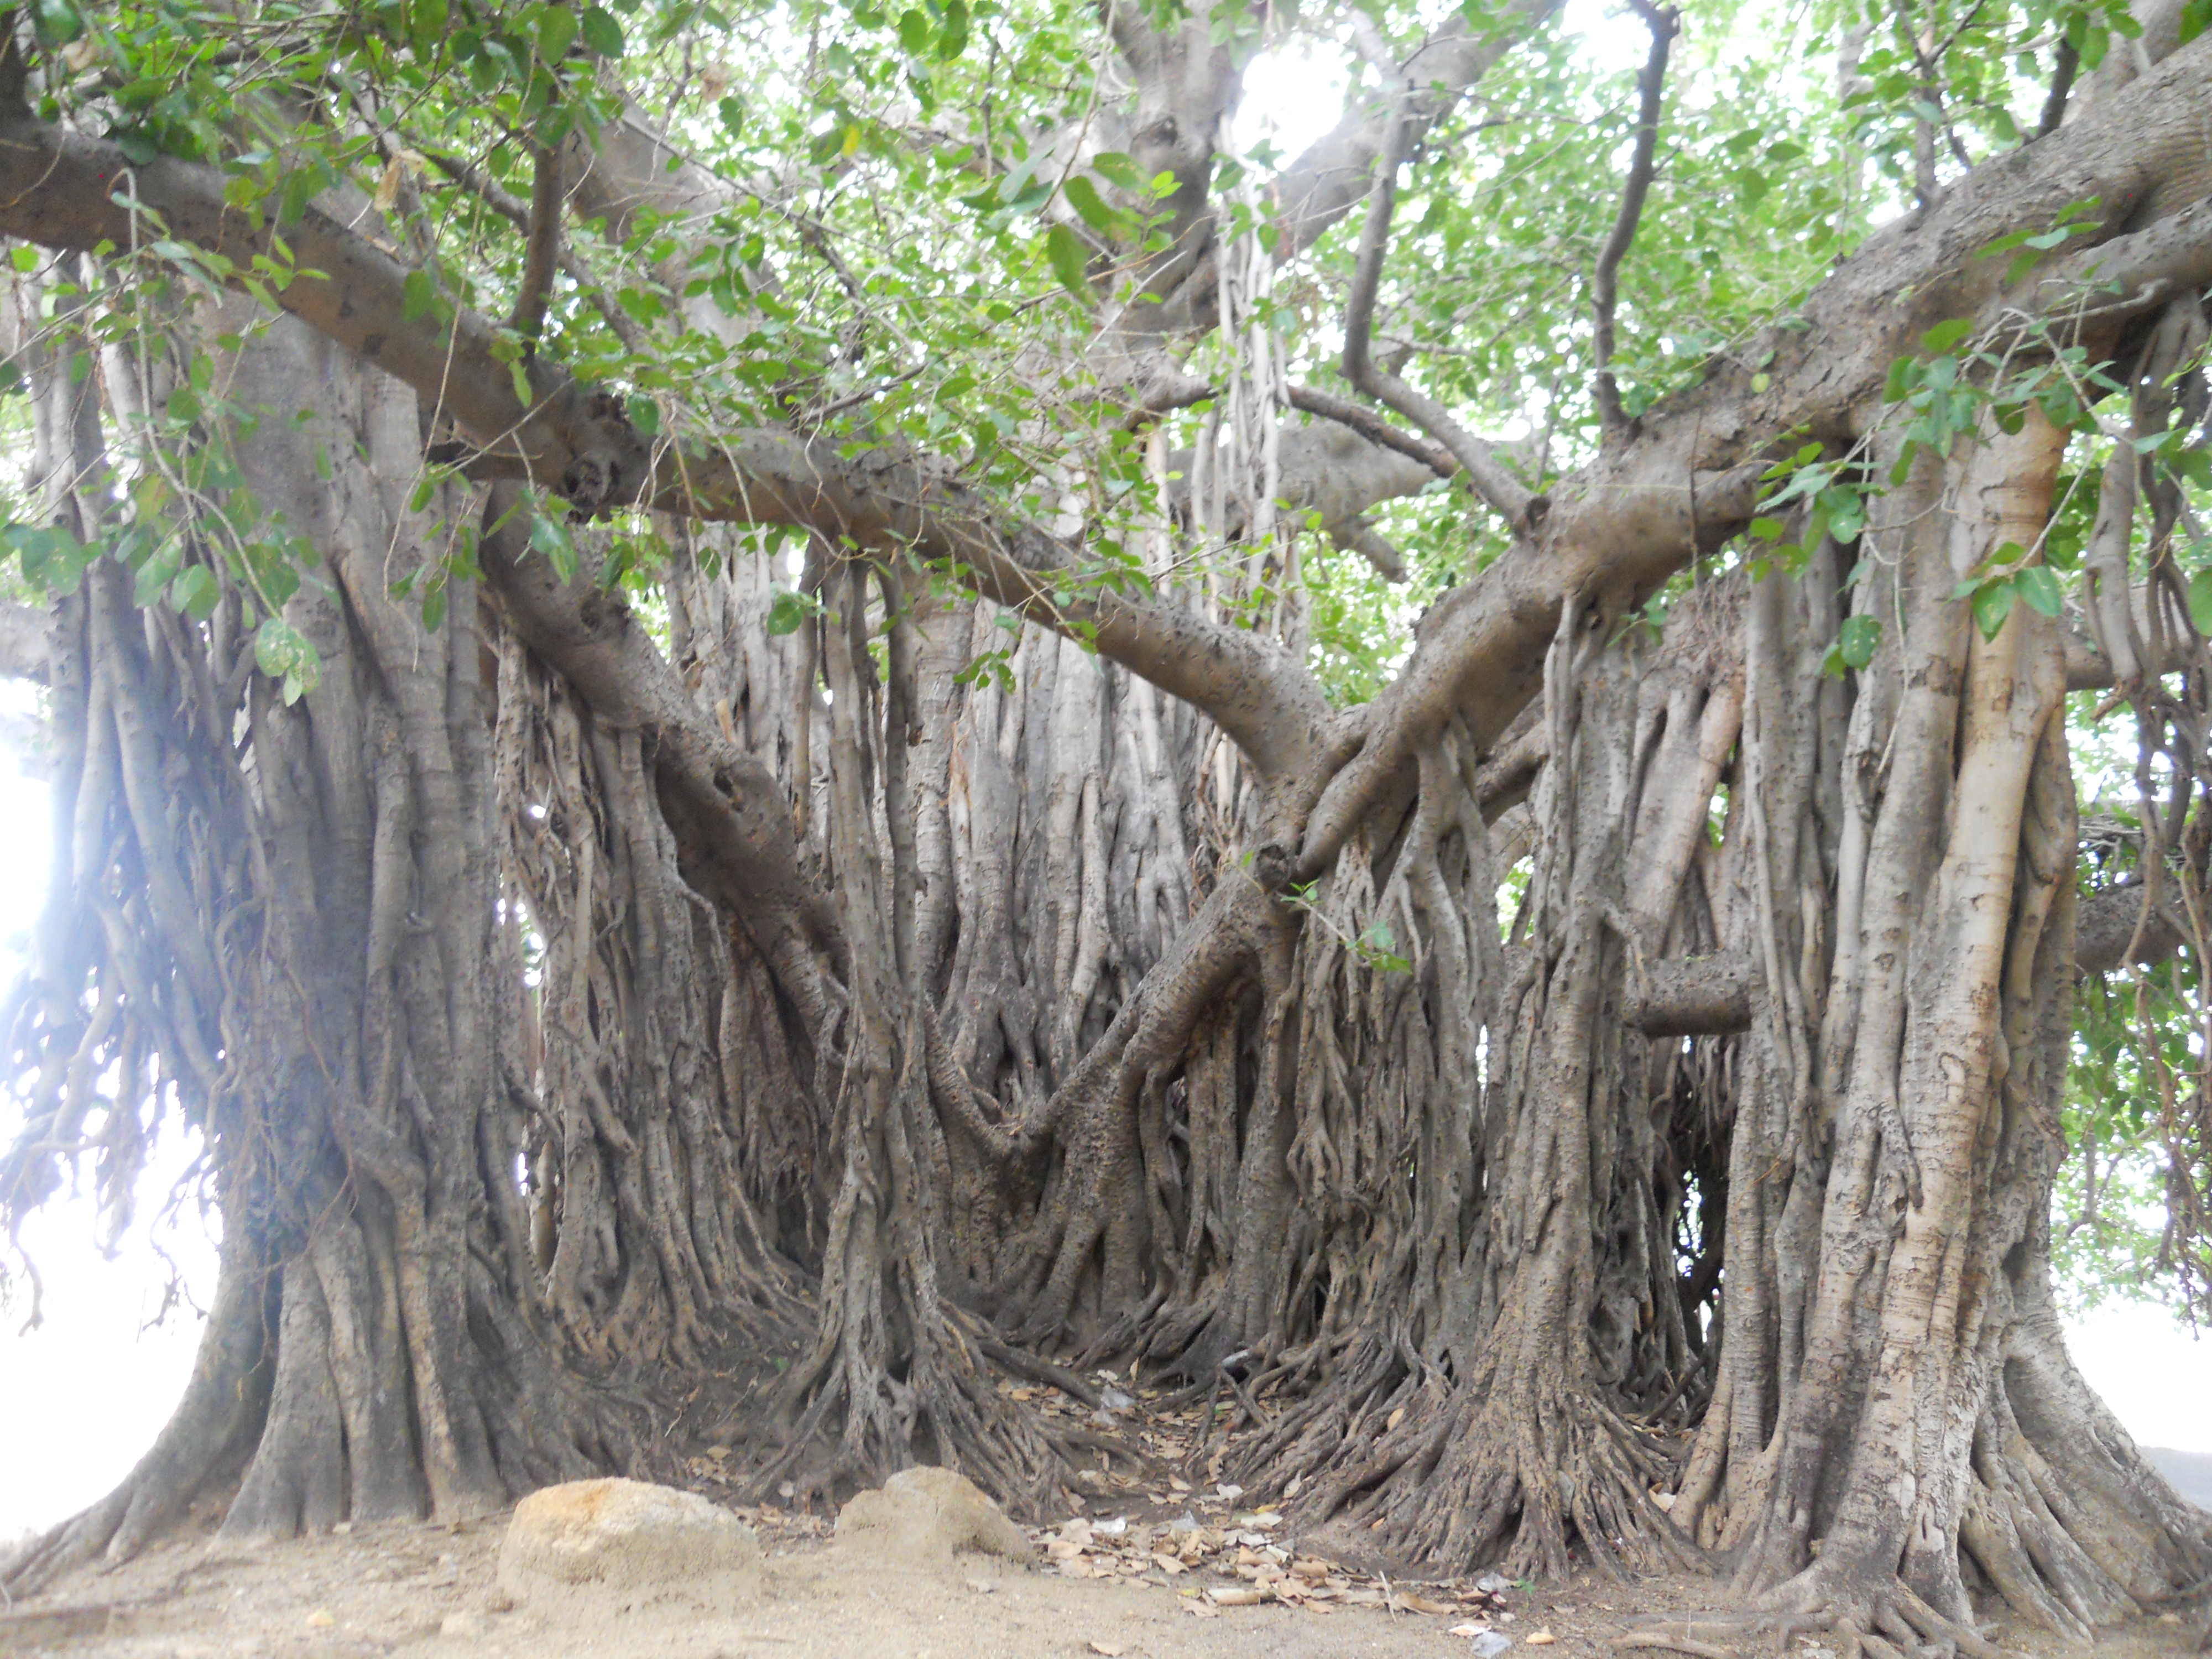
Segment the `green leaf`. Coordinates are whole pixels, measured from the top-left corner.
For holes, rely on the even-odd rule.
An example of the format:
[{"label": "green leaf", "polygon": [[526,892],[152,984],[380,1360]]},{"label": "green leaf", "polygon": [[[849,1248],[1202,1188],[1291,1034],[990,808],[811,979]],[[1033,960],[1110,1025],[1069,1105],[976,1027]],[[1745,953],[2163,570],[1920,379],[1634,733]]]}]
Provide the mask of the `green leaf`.
[{"label": "green leaf", "polygon": [[660,413],[659,406],[652,398],[635,394],[629,398],[627,407],[630,424],[641,436],[650,437],[656,435],[660,428]]},{"label": "green leaf", "polygon": [[2055,618],[2060,615],[2063,603],[2063,588],[2055,573],[2045,566],[2036,565],[2021,569],[2013,580],[2021,599],[2033,609],[2048,617]]},{"label": "green leaf", "polygon": [[321,669],[320,659],[312,643],[281,617],[271,617],[264,621],[255,636],[256,664],[267,677],[282,680],[283,699],[289,705],[319,685]]},{"label": "green leaf", "polygon": [[540,61],[550,66],[560,63],[580,33],[580,22],[574,13],[566,4],[549,4],[541,12],[537,33],[536,49]]},{"label": "green leaf", "polygon": [[775,592],[765,624],[767,632],[773,635],[787,635],[796,632],[806,620],[809,607],[801,595],[794,592],[785,590]]},{"label": "green leaf", "polygon": [[928,48],[935,32],[927,15],[920,9],[911,9],[902,14],[898,21],[898,33],[902,45],[910,53],[920,55]]},{"label": "green leaf", "polygon": [[1931,354],[1942,354],[1967,336],[1972,326],[1971,320],[1965,319],[1952,319],[1938,325],[1923,334],[1921,343],[1923,349]]},{"label": "green leaf", "polygon": [[10,251],[10,261],[16,271],[27,274],[35,269],[40,257],[38,249],[27,244],[19,244]]},{"label": "green leaf", "polygon": [[2196,572],[2191,577],[2188,590],[2188,605],[2191,621],[2199,634],[2212,638],[2212,567]]},{"label": "green leaf", "polygon": [[620,59],[626,52],[626,40],[619,21],[601,6],[592,5],[582,13],[580,30],[585,45],[594,55],[605,59]]},{"label": "green leaf", "polygon": [[1067,178],[1062,187],[1063,194],[1086,223],[1100,232],[1109,232],[1115,228],[1120,216],[1115,209],[1106,203],[1088,179],[1079,174]]},{"label": "green leaf", "polygon": [[422,620],[426,630],[434,633],[438,630],[447,612],[448,600],[447,586],[444,580],[439,580],[432,583],[424,592],[422,602]]},{"label": "green leaf", "polygon": [[1066,224],[1054,224],[1046,234],[1046,252],[1054,272],[1064,287],[1088,305],[1094,299],[1086,277],[1089,251],[1080,237]]},{"label": "green leaf", "polygon": [[1910,394],[1919,380],[1919,364],[1910,356],[1899,356],[1892,362],[1885,382],[1884,402],[1892,404],[1904,401]]},{"label": "green leaf", "polygon": [[1839,629],[1837,648],[1842,664],[1853,670],[1864,670],[1872,660],[1881,638],[1881,624],[1878,618],[1870,615],[1859,614],[1845,618]]},{"label": "green leaf", "polygon": [[168,598],[171,607],[198,620],[204,620],[212,614],[220,600],[220,587],[210,571],[203,565],[192,565],[185,569],[171,585]]},{"label": "green leaf", "polygon": [[966,46],[969,31],[969,13],[964,0],[947,0],[945,10],[945,21],[936,55],[942,61],[952,61],[961,56]]},{"label": "green leaf", "polygon": [[429,311],[435,300],[435,290],[431,278],[427,271],[418,269],[409,271],[403,282],[402,320],[412,320]]},{"label": "green leaf", "polygon": [[533,511],[530,538],[532,546],[548,557],[559,580],[565,584],[575,577],[579,562],[574,541],[568,526],[560,518],[545,513]]},{"label": "green leaf", "polygon": [[2193,40],[2212,22],[2212,0],[2189,0],[2183,9],[2179,21],[2179,42],[2185,44]]},{"label": "green leaf", "polygon": [[70,45],[83,33],[83,19],[71,0],[35,0],[32,10],[34,32],[40,45],[51,51]]},{"label": "green leaf", "polygon": [[1994,640],[2010,613],[2016,595],[2014,579],[2006,579],[1982,586],[1974,593],[1972,603],[1974,615],[1985,639]]},{"label": "green leaf", "polygon": [[1101,152],[1093,157],[1091,163],[1092,169],[1116,186],[1133,192],[1145,191],[1146,187],[1145,178],[1131,157],[1122,152]]}]

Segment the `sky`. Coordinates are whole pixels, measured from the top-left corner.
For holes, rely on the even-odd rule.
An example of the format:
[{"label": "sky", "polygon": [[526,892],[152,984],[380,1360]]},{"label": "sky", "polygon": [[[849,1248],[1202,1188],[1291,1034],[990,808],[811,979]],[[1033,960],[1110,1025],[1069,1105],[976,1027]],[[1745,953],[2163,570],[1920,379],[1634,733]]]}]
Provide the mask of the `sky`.
[{"label": "sky", "polygon": [[[192,1307],[167,1305],[167,1292],[177,1275],[203,1306],[214,1292],[214,1247],[196,1213],[163,1218],[161,1197],[189,1163],[192,1148],[171,1142],[156,1153],[138,1217],[109,1256],[100,1249],[97,1218],[88,1194],[59,1198],[24,1227],[21,1241],[45,1281],[43,1321],[25,1330],[30,1300],[11,1261],[8,1300],[0,1306],[0,1543],[25,1529],[48,1526],[99,1498],[124,1476],[160,1431],[189,1376],[200,1323]],[[2068,1343],[2077,1364],[2140,1443],[2212,1454],[2212,1341],[2197,1340],[2161,1309],[2115,1303],[2069,1324]],[[1270,137],[1279,153],[1294,156],[1333,125],[1342,105],[1343,65],[1328,55],[1298,51],[1268,55],[1252,65],[1236,138],[1243,149]],[[44,893],[47,854],[47,791],[0,749],[0,981],[11,980],[21,963],[22,939]],[[1604,0],[1568,0],[1565,22],[1615,67],[1632,67],[1643,52],[1641,33],[1617,27]],[[0,1101],[0,1139],[13,1138],[13,1105]],[[17,708],[21,689],[0,685],[0,713]]]}]

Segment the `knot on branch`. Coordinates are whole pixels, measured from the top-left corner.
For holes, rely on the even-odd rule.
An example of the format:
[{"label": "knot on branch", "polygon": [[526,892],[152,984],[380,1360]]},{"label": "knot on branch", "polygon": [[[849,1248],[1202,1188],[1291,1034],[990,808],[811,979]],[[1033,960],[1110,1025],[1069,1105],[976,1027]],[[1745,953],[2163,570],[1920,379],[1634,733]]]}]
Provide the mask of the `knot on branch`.
[{"label": "knot on branch", "polygon": [[619,507],[635,504],[647,494],[653,474],[651,450],[631,423],[619,398],[599,390],[588,395],[580,416],[565,425],[563,434],[572,457],[561,473],[559,489],[580,519],[601,518]]},{"label": "knot on branch", "polygon": [[1290,882],[1297,863],[1298,848],[1270,842],[1257,848],[1249,855],[1247,870],[1254,881],[1263,890],[1271,892],[1279,891]]}]

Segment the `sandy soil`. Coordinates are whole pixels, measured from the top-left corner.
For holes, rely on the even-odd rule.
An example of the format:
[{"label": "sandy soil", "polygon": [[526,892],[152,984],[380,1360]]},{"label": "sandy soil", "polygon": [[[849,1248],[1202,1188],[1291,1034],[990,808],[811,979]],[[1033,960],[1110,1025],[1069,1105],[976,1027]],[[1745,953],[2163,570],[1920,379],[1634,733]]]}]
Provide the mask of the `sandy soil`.
[{"label": "sandy soil", "polygon": [[[1553,1586],[1511,1587],[1486,1607],[1472,1586],[1391,1582],[1387,1596],[1373,1594],[1385,1576],[1343,1566],[1316,1584],[1346,1588],[1301,1603],[1216,1606],[1207,1589],[1234,1598],[1267,1570],[1249,1564],[1240,1576],[1232,1543],[1195,1568],[1169,1576],[1124,1536],[1096,1542],[1070,1563],[1042,1559],[1033,1567],[963,1556],[947,1571],[898,1570],[855,1562],[823,1536],[821,1522],[771,1514],[761,1525],[768,1565],[762,1596],[734,1618],[709,1619],[641,1609],[582,1620],[514,1607],[494,1583],[504,1516],[456,1528],[392,1524],[252,1550],[209,1545],[204,1531],[187,1532],[117,1571],[79,1573],[0,1616],[0,1652],[161,1659],[362,1659],[404,1650],[422,1659],[538,1659],[567,1655],[667,1659],[1011,1659],[1097,1654],[1137,1659],[1474,1655],[1475,1638],[1453,1632],[1486,1625],[1514,1642],[1510,1659],[1613,1655],[1607,1643],[1628,1615],[1712,1606],[1718,1587],[1694,1578],[1623,1583],[1590,1577]],[[2197,1650],[2196,1630],[2148,1620],[2100,1636],[2094,1651],[2111,1659],[2161,1659]],[[1278,1538],[1293,1561],[1354,1559],[1349,1540]],[[2006,1647],[2039,1656],[2085,1652],[2008,1626],[1994,1632]],[[1833,1644],[1800,1638],[1802,1659],[1832,1659]]]}]

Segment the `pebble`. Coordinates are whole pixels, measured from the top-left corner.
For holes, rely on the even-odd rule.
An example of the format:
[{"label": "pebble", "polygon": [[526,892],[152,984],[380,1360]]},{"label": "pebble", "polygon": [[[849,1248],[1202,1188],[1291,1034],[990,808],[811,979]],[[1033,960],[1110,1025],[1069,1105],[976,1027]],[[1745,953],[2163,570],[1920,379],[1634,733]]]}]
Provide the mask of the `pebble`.
[{"label": "pebble", "polygon": [[487,1622],[483,1615],[468,1610],[446,1615],[441,1625],[441,1635],[448,1638],[480,1638],[487,1632]]}]

